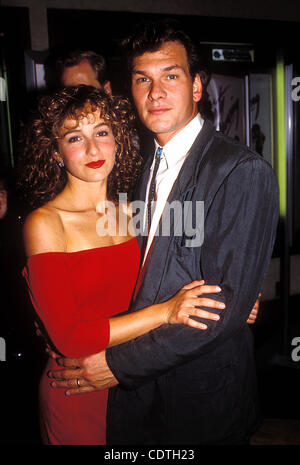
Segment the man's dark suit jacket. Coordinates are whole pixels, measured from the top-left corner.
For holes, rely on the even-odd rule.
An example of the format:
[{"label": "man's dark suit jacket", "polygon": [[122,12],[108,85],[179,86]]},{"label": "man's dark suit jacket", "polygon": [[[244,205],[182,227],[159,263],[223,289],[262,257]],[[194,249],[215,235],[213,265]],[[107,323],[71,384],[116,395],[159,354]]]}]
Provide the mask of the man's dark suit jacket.
[{"label": "man's dark suit jacket", "polygon": [[[243,443],[256,428],[259,418],[256,395],[256,380],[251,331],[246,322],[260,290],[271,258],[278,218],[278,190],[276,178],[269,164],[261,157],[246,147],[216,132],[207,120],[193,145],[170,194],[169,201],[204,200],[205,219],[204,242],[201,247],[187,247],[183,236],[155,237],[142,283],[130,308],[131,312],[167,300],[186,284],[203,278],[207,284],[219,284],[223,291],[216,298],[226,303],[219,322],[209,322],[207,330],[203,331],[183,325],[164,325],[139,338],[107,350],[107,362],[120,384],[110,391],[107,422],[109,444],[206,444]],[[147,161],[141,181],[140,198],[144,198],[151,160]]]}]

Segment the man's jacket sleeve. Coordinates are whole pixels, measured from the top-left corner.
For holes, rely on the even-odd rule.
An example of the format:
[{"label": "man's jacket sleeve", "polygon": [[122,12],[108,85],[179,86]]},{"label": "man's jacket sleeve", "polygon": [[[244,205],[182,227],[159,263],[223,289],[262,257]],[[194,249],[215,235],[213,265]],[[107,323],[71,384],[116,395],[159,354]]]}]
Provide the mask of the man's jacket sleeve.
[{"label": "man's jacket sleeve", "polygon": [[[204,331],[182,325],[165,325],[129,342],[107,349],[106,356],[108,365],[122,386],[128,389],[135,389],[171,369],[212,350],[244,326],[261,288],[270,260],[274,243],[278,218],[278,188],[275,176],[270,166],[262,159],[253,157],[237,165],[221,185],[206,215],[201,261],[202,278],[209,284],[220,285],[222,293],[215,296],[216,300],[222,300],[226,305],[225,310],[219,311],[221,318],[217,323],[206,319],[209,328]],[[215,298],[211,293],[208,297]]]}]

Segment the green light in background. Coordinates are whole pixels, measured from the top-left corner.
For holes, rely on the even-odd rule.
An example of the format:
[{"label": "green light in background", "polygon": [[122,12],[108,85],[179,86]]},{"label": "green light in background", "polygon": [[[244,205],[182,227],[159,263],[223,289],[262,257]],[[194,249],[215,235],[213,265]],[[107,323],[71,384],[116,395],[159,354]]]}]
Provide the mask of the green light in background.
[{"label": "green light in background", "polygon": [[278,54],[276,68],[276,121],[275,142],[277,157],[277,172],[280,194],[280,216],[285,218],[286,214],[286,152],[285,129],[285,77],[284,60],[282,54]]}]

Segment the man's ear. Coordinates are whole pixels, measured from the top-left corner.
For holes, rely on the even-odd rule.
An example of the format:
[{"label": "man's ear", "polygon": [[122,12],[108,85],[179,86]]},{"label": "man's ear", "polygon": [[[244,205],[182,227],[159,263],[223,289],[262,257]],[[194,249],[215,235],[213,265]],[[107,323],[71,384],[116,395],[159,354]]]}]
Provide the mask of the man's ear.
[{"label": "man's ear", "polygon": [[198,102],[201,100],[202,96],[202,84],[201,79],[199,74],[197,73],[194,79],[193,84],[193,98],[194,102]]},{"label": "man's ear", "polygon": [[110,81],[107,81],[104,85],[103,87],[106,92],[111,95],[112,93],[111,85]]}]

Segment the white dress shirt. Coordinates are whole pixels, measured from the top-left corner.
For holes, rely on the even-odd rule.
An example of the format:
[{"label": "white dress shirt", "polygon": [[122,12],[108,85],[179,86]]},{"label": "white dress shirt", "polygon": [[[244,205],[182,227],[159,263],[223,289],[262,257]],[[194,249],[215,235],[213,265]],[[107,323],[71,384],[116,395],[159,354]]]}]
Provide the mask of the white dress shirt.
[{"label": "white dress shirt", "polygon": [[[156,178],[156,186],[155,195],[156,201],[154,209],[144,257],[144,262],[147,255],[157,228],[166,203],[174,183],[187,156],[191,147],[200,131],[203,125],[203,120],[198,113],[193,120],[171,139],[163,148],[162,158],[161,159]],[[146,202],[148,198],[149,188],[153,172],[155,160],[154,159],[150,169],[150,173],[147,186],[146,195]],[[155,152],[159,145],[155,140]],[[146,212],[144,220],[144,224],[146,225]],[[147,213],[147,208],[145,210]]]}]

